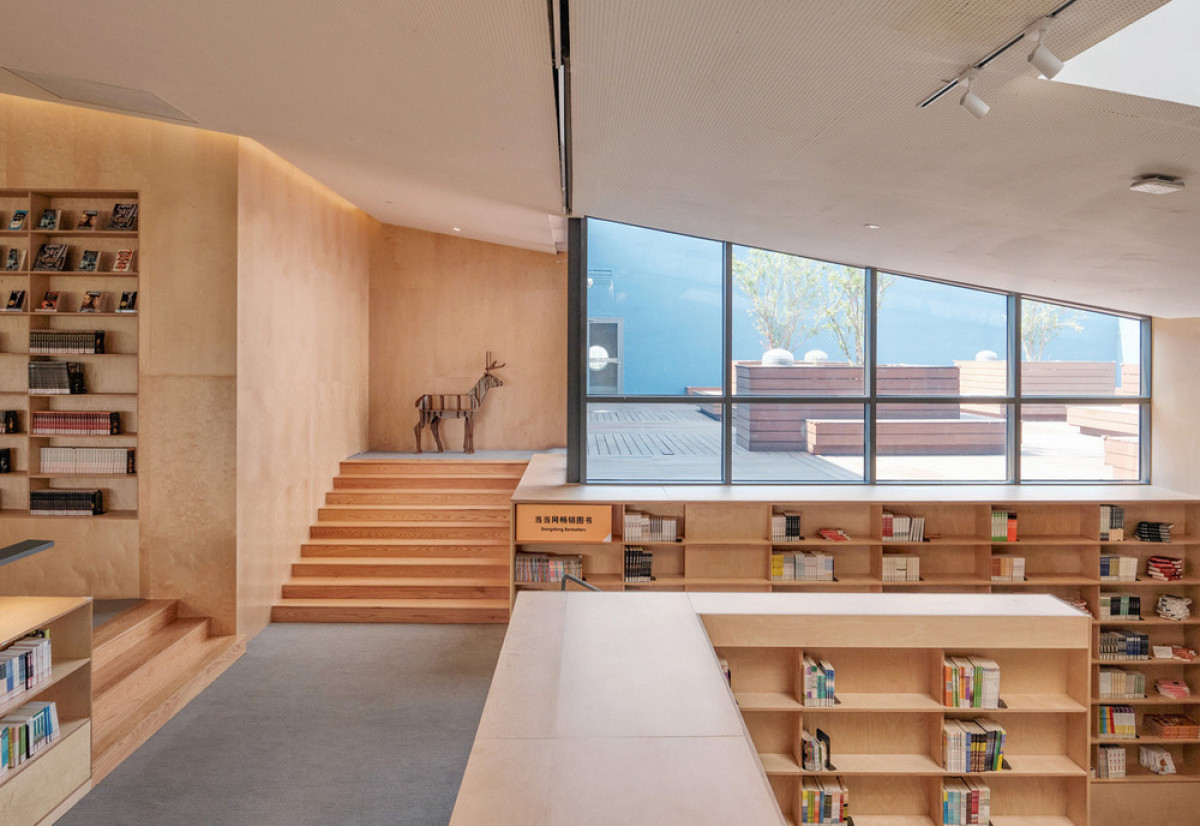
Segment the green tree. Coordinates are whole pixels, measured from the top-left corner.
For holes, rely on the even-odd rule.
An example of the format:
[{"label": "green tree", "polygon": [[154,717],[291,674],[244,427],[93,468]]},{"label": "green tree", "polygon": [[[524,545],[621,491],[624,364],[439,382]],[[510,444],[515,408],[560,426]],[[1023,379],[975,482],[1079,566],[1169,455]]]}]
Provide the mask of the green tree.
[{"label": "green tree", "polygon": [[[854,365],[861,365],[864,361],[866,332],[864,274],[862,270],[822,262],[822,282],[823,292],[821,307],[825,327],[829,330],[847,361]],[[882,306],[886,292],[895,282],[897,276],[878,272],[876,277],[877,287],[877,307]]]},{"label": "green tree", "polygon": [[1082,331],[1083,327],[1079,322],[1080,314],[1076,311],[1063,306],[1031,301],[1022,301],[1021,334],[1023,356],[1028,361],[1041,361],[1047,345],[1067,329]]},{"label": "green tree", "polygon": [[733,275],[736,286],[750,299],[749,315],[765,350],[780,348],[791,351],[801,341],[816,334],[823,326],[819,305],[821,299],[820,274],[812,265],[821,263],[794,256],[757,249],[747,249],[733,260]]}]

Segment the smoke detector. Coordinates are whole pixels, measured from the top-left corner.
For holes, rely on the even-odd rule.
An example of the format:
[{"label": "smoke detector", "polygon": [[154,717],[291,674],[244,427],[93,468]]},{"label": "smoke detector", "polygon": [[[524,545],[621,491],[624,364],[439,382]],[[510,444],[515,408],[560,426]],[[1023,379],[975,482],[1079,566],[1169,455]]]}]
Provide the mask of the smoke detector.
[{"label": "smoke detector", "polygon": [[1160,175],[1148,175],[1137,178],[1130,186],[1130,190],[1159,195],[1167,194],[1184,189],[1184,182],[1177,178]]}]

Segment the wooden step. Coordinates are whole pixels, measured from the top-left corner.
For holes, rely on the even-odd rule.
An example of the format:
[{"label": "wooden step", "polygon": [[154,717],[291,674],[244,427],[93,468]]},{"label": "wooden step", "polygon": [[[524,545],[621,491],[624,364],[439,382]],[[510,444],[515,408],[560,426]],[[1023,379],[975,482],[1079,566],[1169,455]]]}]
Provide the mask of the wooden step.
[{"label": "wooden step", "polygon": [[422,577],[358,578],[344,577],[314,578],[295,578],[283,584],[282,593],[283,599],[328,599],[332,600],[353,599],[508,599],[510,592],[508,581],[492,578],[440,578]]},{"label": "wooden step", "polygon": [[507,583],[509,565],[507,558],[465,557],[383,558],[367,556],[348,557],[310,558],[292,564],[292,577],[438,577],[489,578]]},{"label": "wooden step", "polygon": [[410,558],[430,556],[441,557],[471,557],[478,556],[504,560],[506,564],[510,557],[510,544],[507,535],[503,538],[484,538],[471,540],[451,539],[432,539],[388,538],[353,540],[334,538],[315,538],[301,545],[301,557],[357,557]]},{"label": "wooden step", "polygon": [[486,505],[335,505],[318,508],[318,522],[409,522],[468,523],[507,522],[511,512],[508,506],[498,507]]},{"label": "wooden step", "polygon": [[482,522],[465,525],[454,523],[437,523],[421,522],[415,523],[343,522],[321,522],[310,527],[310,538],[407,539],[453,539],[465,542],[477,539],[508,539],[511,533],[507,520],[503,522]]},{"label": "wooden step", "polygon": [[191,656],[182,662],[172,677],[138,704],[126,706],[127,711],[116,724],[103,731],[97,727],[93,729],[93,782],[99,782],[245,652],[245,638],[240,636],[208,637],[192,649]]},{"label": "wooden step", "polygon": [[172,682],[176,676],[189,669],[196,652],[209,637],[209,619],[180,619],[162,629],[123,658],[112,663],[103,671],[94,675],[92,720],[95,731],[102,736],[112,728],[131,707],[140,705],[163,685]]},{"label": "wooden step", "polygon": [[509,599],[422,599],[338,600],[283,599],[272,608],[272,620],[276,622],[337,622],[360,623],[372,622],[455,623],[502,623],[508,621]]},{"label": "wooden step", "polygon": [[394,489],[380,488],[337,490],[327,492],[325,500],[325,505],[353,505],[357,506],[372,505],[454,505],[465,504],[509,508],[511,500],[511,491],[507,489],[485,488],[474,490],[447,490],[431,488]]},{"label": "wooden step", "polygon": [[410,475],[456,473],[478,476],[522,476],[529,461],[523,460],[516,461],[458,460],[434,459],[429,460],[413,459],[396,460],[352,459],[340,462],[339,472],[345,474],[406,474]]},{"label": "wooden step", "polygon": [[501,488],[515,491],[521,476],[501,477],[490,475],[480,476],[458,473],[433,473],[421,475],[375,474],[344,474],[333,478],[333,490],[340,490],[383,488],[396,490],[409,488],[451,490],[494,489]]},{"label": "wooden step", "polygon": [[151,636],[175,620],[177,616],[178,600],[147,600],[124,611],[95,630],[92,636],[92,660],[93,686],[96,681],[96,677],[107,665],[120,658],[128,651],[142,644]]}]

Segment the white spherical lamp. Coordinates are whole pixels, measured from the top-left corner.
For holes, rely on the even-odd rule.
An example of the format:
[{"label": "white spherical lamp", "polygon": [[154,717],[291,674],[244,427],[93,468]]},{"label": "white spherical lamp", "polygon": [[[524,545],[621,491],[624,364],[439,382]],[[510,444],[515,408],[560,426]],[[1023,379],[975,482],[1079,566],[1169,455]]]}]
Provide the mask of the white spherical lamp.
[{"label": "white spherical lamp", "polygon": [[780,348],[776,348],[767,351],[762,355],[761,364],[764,366],[792,366],[795,361],[794,355],[790,351]]}]

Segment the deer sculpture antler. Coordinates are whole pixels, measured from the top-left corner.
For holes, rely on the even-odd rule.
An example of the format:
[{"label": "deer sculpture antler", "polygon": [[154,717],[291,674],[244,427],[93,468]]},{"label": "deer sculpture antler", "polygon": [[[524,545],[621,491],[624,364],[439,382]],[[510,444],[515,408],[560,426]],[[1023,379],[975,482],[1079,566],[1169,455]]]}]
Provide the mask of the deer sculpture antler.
[{"label": "deer sculpture antler", "polygon": [[506,366],[505,363],[499,363],[492,360],[492,351],[487,351],[485,358],[485,373],[489,373],[493,370]]}]

